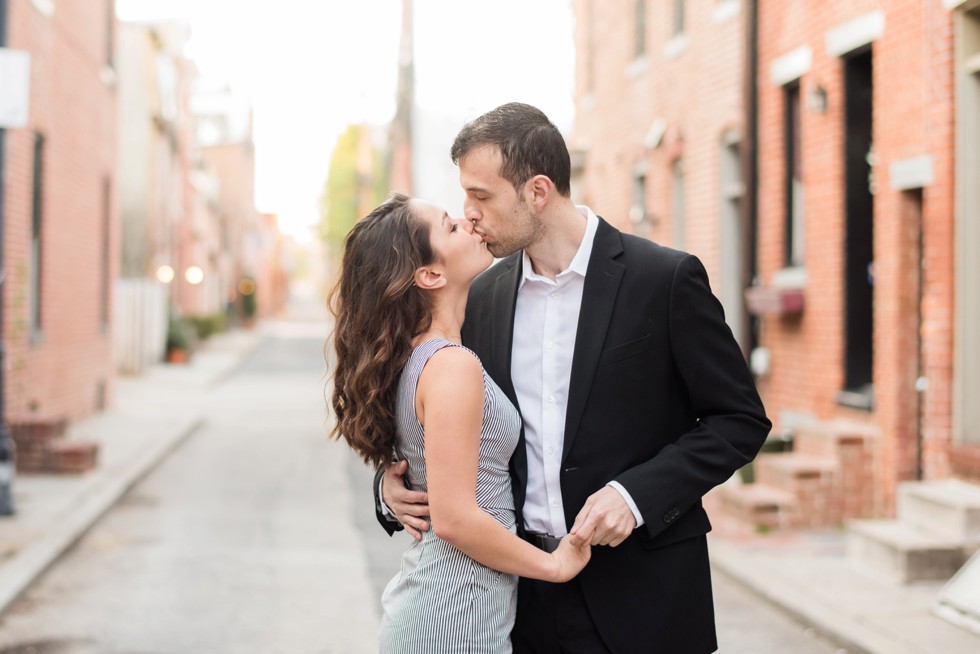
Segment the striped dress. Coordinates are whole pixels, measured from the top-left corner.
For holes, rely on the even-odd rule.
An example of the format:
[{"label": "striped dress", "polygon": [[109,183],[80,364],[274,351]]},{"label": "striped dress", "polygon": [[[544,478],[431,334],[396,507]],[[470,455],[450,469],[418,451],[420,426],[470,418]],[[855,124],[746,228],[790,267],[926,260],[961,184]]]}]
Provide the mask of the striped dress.
[{"label": "striped dress", "polygon": [[[499,653],[511,651],[510,636],[515,617],[517,577],[491,569],[473,560],[452,545],[438,538],[430,528],[402,556],[400,572],[389,582],[382,596],[383,615],[380,632],[380,651],[385,654],[404,653]],[[517,532],[508,462],[519,440],[520,418],[514,406],[484,371],[484,406],[480,439],[476,497],[479,506],[510,530]],[[396,402],[398,450],[408,464],[408,477],[414,490],[427,491],[424,451],[424,431],[415,414],[415,391],[422,369],[433,354],[444,347],[463,347],[446,340],[434,339],[420,344],[412,353],[401,375]]]}]

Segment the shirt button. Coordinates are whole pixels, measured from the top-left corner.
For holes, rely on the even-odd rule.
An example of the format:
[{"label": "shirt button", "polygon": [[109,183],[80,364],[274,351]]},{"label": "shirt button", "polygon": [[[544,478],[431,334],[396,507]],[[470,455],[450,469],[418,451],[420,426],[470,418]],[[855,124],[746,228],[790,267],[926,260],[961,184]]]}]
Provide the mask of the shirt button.
[{"label": "shirt button", "polygon": [[553,395],[549,395],[547,399],[549,403],[553,403],[555,402],[555,398]]},{"label": "shirt button", "polygon": [[554,343],[550,341],[546,343],[548,351],[549,350],[553,350],[554,348]]},{"label": "shirt button", "polygon": [[548,447],[547,449],[547,453],[549,454],[553,454],[554,452],[554,451],[553,447]]},{"label": "shirt button", "polygon": [[558,298],[558,294],[556,293],[554,293],[550,295],[550,299],[555,300],[559,299]]},{"label": "shirt button", "polygon": [[559,501],[555,500],[553,501],[552,502],[552,506],[556,508],[558,507],[558,502]]}]

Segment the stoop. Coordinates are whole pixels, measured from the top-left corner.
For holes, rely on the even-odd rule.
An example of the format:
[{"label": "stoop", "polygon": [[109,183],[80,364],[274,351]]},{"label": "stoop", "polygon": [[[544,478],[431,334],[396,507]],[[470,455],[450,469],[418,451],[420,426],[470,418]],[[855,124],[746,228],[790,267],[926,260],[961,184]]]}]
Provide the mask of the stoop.
[{"label": "stoop", "polygon": [[846,543],[846,552],[849,559],[859,562],[898,583],[949,578],[961,567],[967,558],[961,545],[951,540],[939,538],[900,520],[856,520],[849,522]]},{"label": "stoop", "polygon": [[980,547],[980,487],[955,480],[909,482],[899,485],[897,516],[896,520],[859,520],[848,523],[847,546],[848,556],[900,583],[924,580],[948,579],[960,569],[971,554]]},{"label": "stoop", "polygon": [[898,514],[904,520],[938,535],[951,538],[968,545],[980,545],[980,486],[953,479],[901,484],[898,490]]}]

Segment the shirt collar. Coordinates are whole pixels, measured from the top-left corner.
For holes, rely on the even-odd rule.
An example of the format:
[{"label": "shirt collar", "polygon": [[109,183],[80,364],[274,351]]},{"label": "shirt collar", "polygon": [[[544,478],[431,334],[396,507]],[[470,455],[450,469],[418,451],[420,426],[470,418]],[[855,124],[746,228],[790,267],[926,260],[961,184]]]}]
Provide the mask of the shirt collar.
[{"label": "shirt collar", "polygon": [[[557,276],[558,281],[572,273],[585,278],[592,251],[595,236],[598,226],[598,217],[589,207],[582,205],[576,205],[576,210],[587,219],[586,229],[578,249],[568,267]],[[518,288],[522,287],[526,281],[541,281],[554,284],[550,279],[534,272],[528,255],[525,250],[522,254],[523,263],[522,268],[522,277]]]}]

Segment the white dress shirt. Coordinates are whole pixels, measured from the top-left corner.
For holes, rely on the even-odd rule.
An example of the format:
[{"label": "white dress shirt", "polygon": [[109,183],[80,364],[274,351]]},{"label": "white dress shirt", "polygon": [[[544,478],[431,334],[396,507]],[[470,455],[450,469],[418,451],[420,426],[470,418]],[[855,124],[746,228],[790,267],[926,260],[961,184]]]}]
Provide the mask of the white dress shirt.
[{"label": "white dress shirt", "polygon": [[[598,217],[587,207],[579,205],[578,210],[587,221],[584,237],[569,266],[553,280],[535,273],[526,251],[523,256],[523,268],[516,301],[511,366],[511,376],[524,424],[528,469],[526,498],[523,509],[525,527],[528,531],[562,536],[567,533],[560,484],[560,468],[562,456],[572,360],[586,274],[598,225]],[[610,480],[609,484],[625,498],[639,526],[643,524],[642,517],[629,494],[618,482]]]}]

